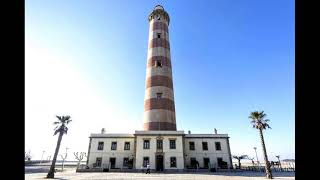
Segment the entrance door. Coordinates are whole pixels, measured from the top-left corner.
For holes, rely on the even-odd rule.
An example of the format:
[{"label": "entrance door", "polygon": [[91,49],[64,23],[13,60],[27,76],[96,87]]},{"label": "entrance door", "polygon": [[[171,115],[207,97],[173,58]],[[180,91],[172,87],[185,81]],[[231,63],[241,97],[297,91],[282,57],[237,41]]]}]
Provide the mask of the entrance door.
[{"label": "entrance door", "polygon": [[115,168],[116,158],[110,158],[110,168],[113,169]]},{"label": "entrance door", "polygon": [[197,163],[196,158],[190,158],[190,163],[191,167],[195,169],[196,167],[197,169]]},{"label": "entrance door", "polygon": [[159,171],[163,171],[163,155],[156,155],[156,170]]}]

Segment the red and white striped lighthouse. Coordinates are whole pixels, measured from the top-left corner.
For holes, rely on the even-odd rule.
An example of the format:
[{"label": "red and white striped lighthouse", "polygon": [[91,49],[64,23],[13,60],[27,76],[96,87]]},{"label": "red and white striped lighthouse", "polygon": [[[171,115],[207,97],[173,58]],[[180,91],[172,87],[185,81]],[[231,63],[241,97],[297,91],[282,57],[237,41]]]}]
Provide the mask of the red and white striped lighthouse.
[{"label": "red and white striped lighthouse", "polygon": [[148,49],[147,62],[146,85],[144,103],[144,130],[167,130],[176,131],[176,125],[175,110],[173,86],[172,75],[172,70],[170,54],[169,31],[168,33],[169,20],[170,22],[169,16],[162,6],[157,5],[154,9],[149,16],[149,36]]}]

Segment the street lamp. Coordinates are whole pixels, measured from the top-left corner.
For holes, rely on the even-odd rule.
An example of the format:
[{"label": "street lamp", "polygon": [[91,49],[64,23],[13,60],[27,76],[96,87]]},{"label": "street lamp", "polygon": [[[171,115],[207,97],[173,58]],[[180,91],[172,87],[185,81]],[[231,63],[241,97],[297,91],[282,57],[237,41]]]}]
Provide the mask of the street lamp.
[{"label": "street lamp", "polygon": [[258,148],[254,147],[255,152],[256,156],[259,169],[260,171],[260,164],[258,158],[256,149]]},{"label": "street lamp", "polygon": [[40,166],[41,165],[44,153],[46,152],[44,151],[43,151],[40,162]]}]

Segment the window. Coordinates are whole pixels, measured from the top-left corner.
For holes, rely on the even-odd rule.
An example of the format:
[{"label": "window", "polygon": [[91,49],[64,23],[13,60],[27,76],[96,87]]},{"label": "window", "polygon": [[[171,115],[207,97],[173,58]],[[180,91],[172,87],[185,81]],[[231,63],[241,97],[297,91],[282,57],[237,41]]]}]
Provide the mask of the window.
[{"label": "window", "polygon": [[162,67],[162,63],[161,60],[157,60],[155,63],[155,66],[158,67]]},{"label": "window", "polygon": [[189,149],[191,150],[195,150],[195,143],[193,142],[189,142]]},{"label": "window", "polygon": [[98,150],[103,150],[104,142],[98,142]]},{"label": "window", "polygon": [[101,157],[97,157],[99,158],[96,158],[96,167],[101,167],[102,158]]},{"label": "window", "polygon": [[149,164],[149,157],[143,157],[143,167],[147,167],[147,164]]},{"label": "window", "polygon": [[112,150],[116,150],[117,148],[117,142],[112,142],[111,149]]},{"label": "window", "polygon": [[157,94],[157,99],[160,99],[162,95],[162,93],[157,93],[156,96]]},{"label": "window", "polygon": [[206,142],[202,142],[202,149],[204,150],[208,150],[208,143]]},{"label": "window", "polygon": [[221,143],[219,142],[215,142],[215,146],[216,150],[221,150]]},{"label": "window", "polygon": [[204,166],[203,164],[204,168],[209,168],[210,159],[208,158],[203,158],[204,162],[203,160],[204,164]]},{"label": "window", "polygon": [[170,149],[176,149],[176,141],[174,140],[170,140]]},{"label": "window", "polygon": [[160,15],[157,15],[157,20],[160,20]]},{"label": "window", "polygon": [[157,140],[157,149],[163,149],[163,141],[161,140]]},{"label": "window", "polygon": [[176,157],[171,157],[170,160],[170,167],[176,167]]},{"label": "window", "polygon": [[124,146],[124,150],[130,150],[130,142],[125,142]]},{"label": "window", "polygon": [[161,33],[157,33],[157,37],[160,38],[161,38]]},{"label": "window", "polygon": [[129,158],[125,158],[127,157],[123,158],[123,165],[124,167],[128,167],[129,162]]},{"label": "window", "polygon": [[143,147],[143,149],[150,149],[150,140],[144,140]]}]

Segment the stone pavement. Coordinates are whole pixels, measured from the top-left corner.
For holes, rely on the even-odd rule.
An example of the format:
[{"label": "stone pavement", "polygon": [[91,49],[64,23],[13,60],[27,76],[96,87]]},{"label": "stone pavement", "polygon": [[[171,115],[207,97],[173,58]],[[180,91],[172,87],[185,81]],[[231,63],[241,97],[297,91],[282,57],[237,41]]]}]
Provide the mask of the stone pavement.
[{"label": "stone pavement", "polygon": [[[142,179],[145,180],[149,179],[162,180],[207,180],[211,179],[218,180],[259,180],[266,179],[263,173],[251,172],[238,172],[204,173],[154,173],[149,174],[139,173],[113,173],[109,172],[103,173],[76,173],[74,169],[68,169],[63,172],[59,172],[55,173],[55,179],[68,180],[111,180],[125,180],[123,179],[138,180]],[[295,179],[295,175],[294,172],[273,172],[275,179],[283,179],[288,180]],[[46,173],[42,172],[37,173],[25,173],[25,180],[42,179],[46,179]]]}]

